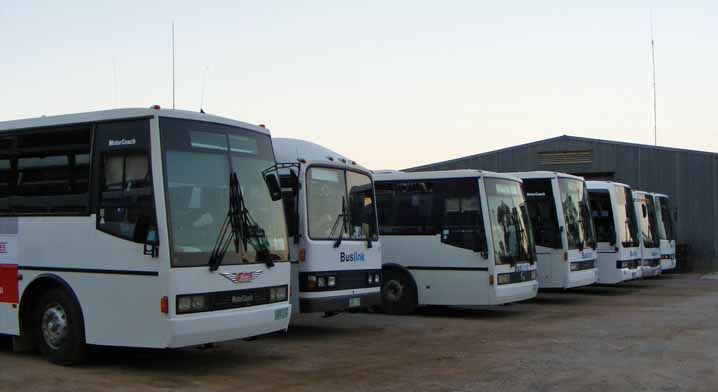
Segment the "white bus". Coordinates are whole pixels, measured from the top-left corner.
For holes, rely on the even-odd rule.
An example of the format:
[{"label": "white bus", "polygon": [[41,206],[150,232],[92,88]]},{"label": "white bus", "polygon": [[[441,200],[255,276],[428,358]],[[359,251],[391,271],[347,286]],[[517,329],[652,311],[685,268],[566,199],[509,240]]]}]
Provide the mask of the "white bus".
[{"label": "white bus", "polygon": [[69,365],[83,361],[87,344],[155,348],[181,347],[254,336],[287,329],[291,310],[287,296],[290,273],[286,228],[277,173],[262,173],[275,164],[269,131],[260,127],[216,116],[157,108],[149,109],[123,109],[4,122],[0,124],[0,284],[0,333],[14,335],[19,347],[33,343],[52,362]]},{"label": "white bus", "polygon": [[676,240],[673,221],[668,196],[664,194],[654,193],[654,202],[658,220],[661,260],[661,267],[662,271],[670,270],[676,268]]},{"label": "white bus", "polygon": [[372,173],[355,162],[319,145],[304,140],[275,138],[273,142],[278,163],[284,197],[285,210],[288,224],[292,265],[292,282],[291,299],[293,311],[297,313],[321,312],[330,315],[340,311],[371,307],[381,304],[381,246],[378,235],[374,189]]},{"label": "white bus", "polygon": [[653,194],[641,191],[633,191],[633,195],[637,220],[638,221],[641,235],[641,255],[642,259],[641,270],[641,277],[650,277],[660,275],[662,270],[661,265],[660,242],[658,231],[658,224],[656,211]]},{"label": "white bus", "polygon": [[521,180],[510,175],[474,170],[454,170],[456,171],[410,172],[393,171],[375,172],[375,179],[380,230],[383,246],[383,309],[389,313],[402,314],[411,313],[418,305],[450,305],[461,306],[502,304],[530,299],[537,295],[536,266],[535,250]]},{"label": "white bus", "polygon": [[595,235],[585,183],[583,178],[563,173],[540,171],[509,173],[522,178],[535,241],[538,264],[538,280],[540,288],[555,288],[566,289],[594,284],[597,279],[596,263],[597,259]]},{"label": "white bus", "polygon": [[640,235],[636,217],[631,189],[628,185],[614,182],[602,181],[587,181],[586,185],[588,189],[591,209],[597,239],[598,265],[598,276],[597,283],[604,284],[615,284],[640,277],[641,265]]}]

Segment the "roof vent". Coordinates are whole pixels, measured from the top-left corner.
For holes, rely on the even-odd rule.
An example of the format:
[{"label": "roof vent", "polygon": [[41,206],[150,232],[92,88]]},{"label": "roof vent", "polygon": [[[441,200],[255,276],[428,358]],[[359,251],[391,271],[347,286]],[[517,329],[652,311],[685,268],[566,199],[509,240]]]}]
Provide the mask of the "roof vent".
[{"label": "roof vent", "polygon": [[539,152],[539,165],[555,165],[578,164],[588,164],[592,163],[592,150],[585,150],[583,151],[571,151],[549,152]]}]

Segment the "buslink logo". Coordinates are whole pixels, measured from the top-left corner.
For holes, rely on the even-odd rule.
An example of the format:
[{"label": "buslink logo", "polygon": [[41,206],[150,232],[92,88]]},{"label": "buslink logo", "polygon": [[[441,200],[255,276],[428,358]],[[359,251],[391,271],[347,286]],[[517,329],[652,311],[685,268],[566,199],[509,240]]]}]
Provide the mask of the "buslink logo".
[{"label": "buslink logo", "polygon": [[263,272],[262,270],[259,270],[251,272],[240,272],[236,273],[222,272],[219,274],[227,279],[236,284],[245,283],[250,282],[258,278]]},{"label": "buslink logo", "polygon": [[122,146],[135,145],[136,143],[136,139],[132,138],[134,139],[126,139],[114,140],[110,139],[107,146],[111,147]]},{"label": "buslink logo", "polygon": [[340,262],[364,262],[365,260],[365,254],[362,252],[354,252],[350,253],[340,252]]}]

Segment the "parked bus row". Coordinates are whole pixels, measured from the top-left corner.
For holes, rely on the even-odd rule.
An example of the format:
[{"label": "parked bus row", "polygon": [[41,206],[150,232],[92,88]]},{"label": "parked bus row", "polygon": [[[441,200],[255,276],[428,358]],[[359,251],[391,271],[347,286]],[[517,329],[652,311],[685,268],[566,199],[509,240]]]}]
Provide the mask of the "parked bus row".
[{"label": "parked bus row", "polygon": [[423,305],[500,305],[534,298],[540,288],[566,289],[598,283],[611,284],[654,275],[675,267],[675,243],[668,196],[635,191],[621,183],[594,181],[556,172],[499,173],[477,170],[421,172],[372,171],[344,156],[308,141],[273,138],[264,127],[210,115],[155,107],[148,109],[123,109],[13,121],[0,123],[0,334],[12,335],[15,349],[35,347],[52,362],[72,365],[85,359],[88,345],[164,348],[183,347],[256,336],[288,329],[291,314],[321,312],[326,315],[379,306],[387,313],[406,314]]}]

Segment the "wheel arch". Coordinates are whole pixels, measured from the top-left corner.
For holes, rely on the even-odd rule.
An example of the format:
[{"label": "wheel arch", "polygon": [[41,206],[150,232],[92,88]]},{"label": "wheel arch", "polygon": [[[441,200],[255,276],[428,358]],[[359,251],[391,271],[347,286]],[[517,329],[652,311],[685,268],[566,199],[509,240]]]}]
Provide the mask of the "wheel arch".
[{"label": "wheel arch", "polygon": [[23,291],[20,301],[19,308],[20,334],[24,336],[30,336],[32,325],[32,310],[40,294],[46,291],[59,288],[65,290],[77,304],[80,310],[80,325],[84,332],[85,326],[84,313],[80,302],[75,292],[66,280],[56,274],[48,273],[44,273],[35,277]]},{"label": "wheel arch", "polygon": [[418,288],[417,283],[413,275],[410,270],[403,266],[399,264],[395,263],[386,263],[382,265],[382,275],[386,271],[390,270],[397,271],[403,273],[409,277],[411,282],[413,285],[415,290],[417,290],[417,296],[418,294]]}]

